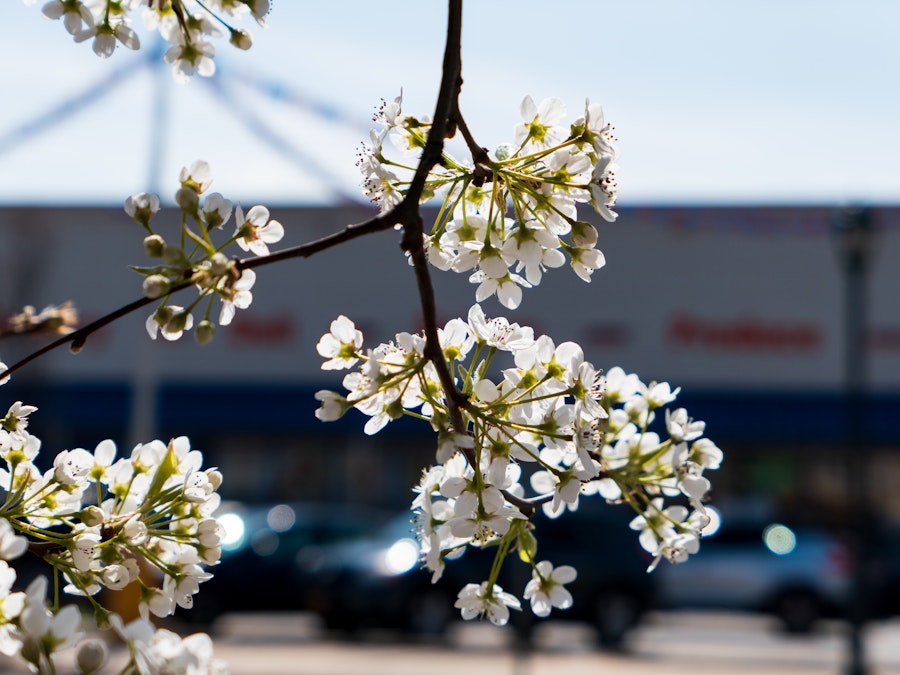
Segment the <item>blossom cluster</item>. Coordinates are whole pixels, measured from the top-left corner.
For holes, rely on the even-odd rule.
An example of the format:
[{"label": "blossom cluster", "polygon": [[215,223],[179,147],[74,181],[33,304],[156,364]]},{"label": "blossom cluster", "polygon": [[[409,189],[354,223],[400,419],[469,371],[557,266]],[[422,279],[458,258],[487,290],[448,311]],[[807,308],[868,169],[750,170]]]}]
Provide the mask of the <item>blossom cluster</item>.
[{"label": "blossom cluster", "polygon": [[32,305],[26,305],[21,312],[12,316],[8,321],[7,331],[13,334],[40,333],[54,335],[65,335],[70,333],[74,330],[78,320],[78,313],[70,300],[58,305],[48,305],[38,313]]},{"label": "blossom cluster", "polygon": [[[166,340],[176,340],[194,326],[193,311],[205,301],[204,317],[198,322],[195,337],[203,345],[213,340],[215,332],[212,314],[215,299],[219,298],[221,305],[217,320],[219,325],[231,324],[237,309],[247,308],[252,302],[252,290],[257,274],[251,269],[241,269],[237,260],[229,259],[223,251],[232,244],[259,256],[269,255],[268,244],[280,241],[284,234],[284,228],[278,221],[270,219],[269,209],[260,205],[253,206],[247,213],[217,192],[207,193],[211,184],[210,166],[204,161],[197,161],[181,170],[179,178],[180,186],[175,195],[175,201],[181,211],[181,228],[174,241],[166,239],[152,228],[151,221],[161,208],[158,195],[143,193],[133,195],[126,200],[125,211],[136,222],[144,227],[148,233],[144,240],[144,248],[149,258],[162,261],[156,265],[131,268],[144,276],[143,291],[147,298],[164,298],[146,323],[148,333],[154,340],[160,333]],[[199,295],[188,307],[170,304],[168,294],[172,289],[187,284],[194,285]],[[213,242],[213,233],[224,228],[234,212],[235,228],[231,237],[218,244]]]},{"label": "blossom cluster", "polygon": [[[530,515],[538,505],[551,519],[578,508],[580,499],[590,497],[629,504],[637,514],[632,524],[643,547],[653,556],[652,570],[662,558],[678,564],[698,550],[701,531],[709,522],[703,502],[711,484],[703,472],[718,468],[723,454],[704,434],[705,423],[691,419],[684,408],[671,408],[679,392],[665,383],[646,383],[617,367],[603,374],[587,361],[579,344],[555,341],[501,317],[488,319],[478,303],[470,309],[467,320],[453,319],[437,332],[443,357],[466,401],[459,410],[462,422],[453,423],[453,412],[432,361],[424,356],[425,337],[405,332],[373,349],[363,349],[363,336],[350,319],[339,316],[316,346],[327,370],[350,370],[343,379],[346,395],[324,390],[315,394],[321,405],[315,415],[325,421],[337,419],[352,407],[369,417],[364,431],[373,435],[392,420],[407,415],[428,421],[439,436],[435,465],[423,473],[412,508],[416,512],[423,563],[437,581],[447,560],[460,556],[467,546],[496,546],[497,552],[489,580],[463,588],[456,603],[464,618],[486,615],[498,625],[507,622],[510,608],[520,608],[519,599],[496,584],[506,554],[515,548],[532,569],[532,579],[523,593],[537,615],[546,616],[552,607],[565,608],[573,602],[564,585],[575,578],[576,570],[535,559],[537,546]],[[508,366],[495,373],[494,369],[503,358]]]},{"label": "blossom cluster", "polygon": [[[248,13],[262,26],[270,8],[270,0],[208,0],[204,2],[179,0],[50,0],[42,6],[42,12],[48,19],[61,20],[66,30],[76,42],[92,41],[92,49],[101,59],[111,56],[119,43],[132,50],[140,49],[140,38],[132,27],[134,13],[143,6],[143,20],[146,27],[156,32],[171,45],[164,56],[165,63],[171,64],[175,81],[186,82],[195,74],[210,76],[215,72],[215,48],[210,38],[220,38],[226,35],[233,46],[245,50],[250,48],[252,40],[248,30],[234,27],[232,23]],[[28,5],[35,4],[38,0],[23,0]]]},{"label": "blossom cluster", "polygon": [[[128,643],[134,660],[165,665],[173,658],[198,668],[190,672],[221,672],[221,664],[212,660],[211,649],[199,635],[184,640],[154,631],[147,617],[172,615],[176,607],[190,608],[200,584],[213,576],[204,567],[218,563],[221,554],[219,525],[212,515],[221,501],[217,491],[223,476],[215,469],[201,469],[202,453],[192,449],[186,436],[173,439],[167,444],[157,440],[137,445],[128,455],[120,457],[112,440],[101,441],[92,452],[81,448],[61,451],[47,470],[41,471],[35,463],[42,442],[27,429],[35,407],[16,401],[0,421],[0,488],[4,497],[0,510],[0,653],[21,658],[37,672],[54,672],[54,654],[81,641],[81,611],[74,605],[52,609],[48,603],[45,577],[39,577],[23,592],[12,590],[17,575],[7,562],[29,551],[45,560],[64,580],[66,593],[86,597],[95,610],[98,625],[119,624],[119,632]],[[102,588],[118,591],[131,584],[139,585],[141,621],[128,630],[94,598]],[[79,659],[106,659],[89,640],[79,652]],[[140,672],[189,672],[172,661],[172,668],[140,669]]]},{"label": "blossom cluster", "polygon": [[[538,105],[527,95],[520,105],[521,122],[514,127],[513,142],[501,144],[493,153],[485,153],[470,161],[459,161],[446,152],[429,176],[422,199],[430,199],[439,192],[444,194],[439,214],[424,242],[430,263],[439,269],[470,273],[470,282],[478,284],[475,300],[479,302],[495,294],[504,306],[514,310],[522,301],[522,289],[538,285],[545,270],[569,263],[579,277],[589,282],[593,272],[605,264],[603,253],[596,248],[599,233],[592,224],[578,220],[577,204],[588,203],[607,221],[615,221],[616,184],[614,174],[618,155],[611,129],[599,105],[586,103],[583,115],[567,127],[561,125],[567,106],[558,98],[548,98]],[[374,118],[380,127],[370,133],[370,144],[363,144],[357,164],[363,175],[363,192],[385,210],[402,201],[431,126],[429,118],[418,118],[402,112],[402,96],[384,104]],[[385,139],[401,158],[391,159]]]}]

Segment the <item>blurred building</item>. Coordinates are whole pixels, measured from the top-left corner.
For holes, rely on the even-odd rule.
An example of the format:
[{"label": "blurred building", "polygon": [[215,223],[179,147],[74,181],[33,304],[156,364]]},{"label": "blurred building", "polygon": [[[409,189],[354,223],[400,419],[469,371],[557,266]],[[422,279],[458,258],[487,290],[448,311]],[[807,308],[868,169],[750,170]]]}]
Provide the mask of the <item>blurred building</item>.
[{"label": "blurred building", "polygon": [[[596,366],[620,365],[647,380],[665,380],[682,387],[681,402],[726,452],[726,464],[714,479],[717,498],[763,496],[802,509],[841,511],[846,504],[842,451],[846,441],[841,267],[832,232],[834,213],[830,208],[623,208],[618,223],[597,223],[608,264],[586,285],[567,269],[552,271],[513,314],[492,299],[483,303],[488,316],[504,314],[556,339],[578,341]],[[373,438],[362,434],[363,417],[352,412],[335,424],[316,421],[314,392],[322,388],[341,390],[340,374],[321,371],[314,345],[339,313],[353,318],[371,347],[399,331],[421,329],[414,278],[392,230],[314,256],[259,269],[253,304],[204,348],[187,336],[174,343],[147,340],[144,325],[149,308],[97,333],[76,356],[62,349],[33,363],[1,390],[10,403],[19,399],[39,406],[31,427],[44,441],[47,454],[78,445],[88,448],[110,436],[124,447],[138,439],[186,434],[226,476],[225,495],[245,499],[346,499],[392,505],[404,504],[421,467],[433,458],[433,438],[424,424],[399,421]],[[0,208],[0,311],[7,317],[23,308],[72,300],[86,322],[140,297],[140,277],[125,266],[146,264],[141,230],[118,208]],[[900,254],[900,207],[871,210],[879,234],[870,287],[868,402],[865,432],[870,451],[869,493],[882,512],[900,517],[900,396],[900,269],[891,264]],[[271,208],[288,232],[284,245],[309,241],[369,217],[362,207],[320,209]],[[434,272],[441,318],[464,316],[475,295],[465,276]],[[48,337],[10,337],[0,342],[0,357],[8,364],[46,343]]]}]

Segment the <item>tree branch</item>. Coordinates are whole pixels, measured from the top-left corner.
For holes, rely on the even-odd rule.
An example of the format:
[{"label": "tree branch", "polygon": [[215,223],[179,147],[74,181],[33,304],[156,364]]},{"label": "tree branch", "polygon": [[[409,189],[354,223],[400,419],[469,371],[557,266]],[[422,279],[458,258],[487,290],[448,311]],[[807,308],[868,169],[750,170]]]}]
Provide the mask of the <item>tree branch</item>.
[{"label": "tree branch", "polygon": [[476,172],[481,167],[485,167],[490,161],[488,149],[478,144],[467,125],[459,109],[458,100],[455,103],[453,115],[456,124],[463,136],[472,157]]},{"label": "tree branch", "polygon": [[[342,230],[309,243],[290,248],[265,256],[236,260],[238,269],[251,269],[293,258],[306,257],[368,234],[389,229],[394,225],[401,222],[399,206],[364,222],[348,225]],[[163,296],[155,298],[140,298],[66,335],[60,337],[10,366],[0,374],[0,381],[45,354],[70,343],[72,351],[80,350],[92,334],[123,317],[193,285],[191,281],[186,281],[170,288]]]},{"label": "tree branch", "polygon": [[441,161],[445,137],[452,137],[456,127],[453,116],[462,81],[460,48],[461,44],[462,0],[450,0],[448,4],[448,17],[447,34],[442,69],[442,78],[432,123],[420,161],[408,191],[399,207],[403,216],[402,222],[404,230],[401,246],[410,256],[415,272],[422,307],[425,339],[425,356],[431,361],[435,368],[446,396],[450,419],[456,432],[465,434],[467,430],[460,411],[468,405],[468,398],[456,387],[454,378],[444,357],[438,337],[435,298],[424,247],[424,229],[419,204],[428,175],[433,167]]},{"label": "tree branch", "polygon": [[[435,298],[424,247],[424,228],[419,205],[430,172],[441,160],[445,136],[450,138],[458,127],[462,130],[477,162],[482,155],[486,158],[486,151],[475,143],[458,109],[458,97],[462,83],[460,54],[462,15],[462,0],[449,0],[447,34],[442,70],[442,79],[432,123],[422,156],[408,191],[402,202],[386,212],[365,222],[349,225],[341,231],[312,242],[260,257],[236,260],[238,269],[251,269],[293,258],[306,257],[367,234],[388,229],[397,223],[403,226],[402,248],[411,255],[421,302],[426,343],[425,355],[434,365],[447,398],[450,417],[456,432],[466,433],[466,426],[459,411],[468,405],[468,398],[456,387],[454,378],[444,358],[438,337]],[[160,300],[160,297],[138,299],[66,335],[60,337],[10,366],[0,374],[0,379],[7,377],[43,355],[67,344],[75,351],[80,350],[92,334],[123,317]],[[163,298],[193,285],[189,280],[169,289]]]}]

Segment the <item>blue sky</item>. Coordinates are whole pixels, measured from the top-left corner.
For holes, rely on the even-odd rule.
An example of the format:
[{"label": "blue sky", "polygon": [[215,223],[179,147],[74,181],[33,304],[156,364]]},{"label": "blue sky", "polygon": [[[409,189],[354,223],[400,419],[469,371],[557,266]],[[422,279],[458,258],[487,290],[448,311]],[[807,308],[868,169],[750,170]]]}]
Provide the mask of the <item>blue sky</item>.
[{"label": "blue sky", "polygon": [[[559,0],[553,4],[528,0],[469,0],[465,8],[463,109],[478,140],[490,148],[510,138],[522,95],[563,97],[575,118],[587,97],[602,104],[620,139],[620,204],[711,203],[900,203],[900,89],[895,84],[900,67],[900,4],[892,0],[864,0],[851,4],[828,0],[683,1],[659,0]],[[245,54],[221,44],[217,61],[231,98],[220,98],[197,81],[182,87],[146,68],[138,70],[101,100],[19,142],[12,132],[142,57],[121,48],[108,62],[95,57],[87,44],[74,45],[60,24],[42,18],[39,7],[11,0],[3,8],[7,31],[1,44],[3,105],[0,109],[0,204],[121,203],[127,195],[157,185],[165,196],[174,190],[178,169],[200,157],[211,162],[218,190],[245,203],[329,203],[358,189],[354,152],[378,99],[394,97],[403,87],[406,110],[427,115],[433,109],[443,45],[444,3],[431,0],[397,0],[386,5],[353,0],[319,3],[276,0],[266,30],[254,29],[255,47]],[[325,120],[287,99],[331,107],[345,123]],[[279,83],[275,98],[239,82]],[[151,146],[161,138],[160,171],[151,176]],[[248,126],[268,135],[269,143],[248,130]]]}]

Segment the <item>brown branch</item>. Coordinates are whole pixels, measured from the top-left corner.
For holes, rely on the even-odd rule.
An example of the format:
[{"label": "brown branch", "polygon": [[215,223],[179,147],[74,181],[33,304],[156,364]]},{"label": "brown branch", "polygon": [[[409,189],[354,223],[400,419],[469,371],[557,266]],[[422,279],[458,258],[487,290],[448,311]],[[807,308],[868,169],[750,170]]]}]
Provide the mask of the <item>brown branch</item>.
[{"label": "brown branch", "polygon": [[490,161],[488,150],[486,147],[480,146],[474,138],[459,109],[457,100],[455,104],[455,109],[453,115],[457,127],[461,132],[470,152],[477,171],[481,167],[485,167]]},{"label": "brown branch", "polygon": [[389,229],[402,221],[399,205],[365,222],[347,225],[343,230],[311,242],[286,249],[264,256],[238,260],[237,265],[239,269],[251,269],[295,258],[305,258],[344,243],[365,235]]},{"label": "brown branch", "polygon": [[43,559],[44,558],[49,555],[61,553],[66,550],[66,547],[58,543],[52,542],[43,542],[28,540],[27,550],[31,553]]},{"label": "brown branch", "polygon": [[[238,269],[250,269],[293,258],[306,257],[370,233],[386,230],[402,221],[397,207],[367,221],[346,226],[343,230],[308,243],[287,249],[265,256],[236,260]],[[45,354],[70,343],[72,351],[80,350],[92,334],[123,317],[193,285],[191,281],[186,281],[170,288],[164,295],[157,298],[140,298],[66,335],[60,337],[10,366],[0,374],[0,380],[14,373]]]},{"label": "brown branch", "polygon": [[452,425],[458,433],[466,433],[466,427],[460,410],[468,406],[468,398],[456,387],[454,378],[444,357],[438,337],[435,298],[423,242],[424,230],[419,204],[429,173],[441,160],[445,138],[453,135],[456,127],[452,120],[461,84],[461,53],[462,0],[449,0],[447,34],[442,69],[442,78],[432,123],[419,164],[408,191],[398,208],[403,229],[402,248],[409,254],[414,267],[423,315],[424,331],[426,342],[424,354],[434,365],[447,399],[448,411]]},{"label": "brown branch", "polygon": [[[71,344],[72,351],[78,351],[84,346],[87,337],[111,323],[159,299],[142,298],[118,309],[85,326],[57,339],[25,357],[8,368],[0,374],[0,381],[47,353],[67,344]],[[169,289],[167,296],[191,285],[189,281]]]}]

